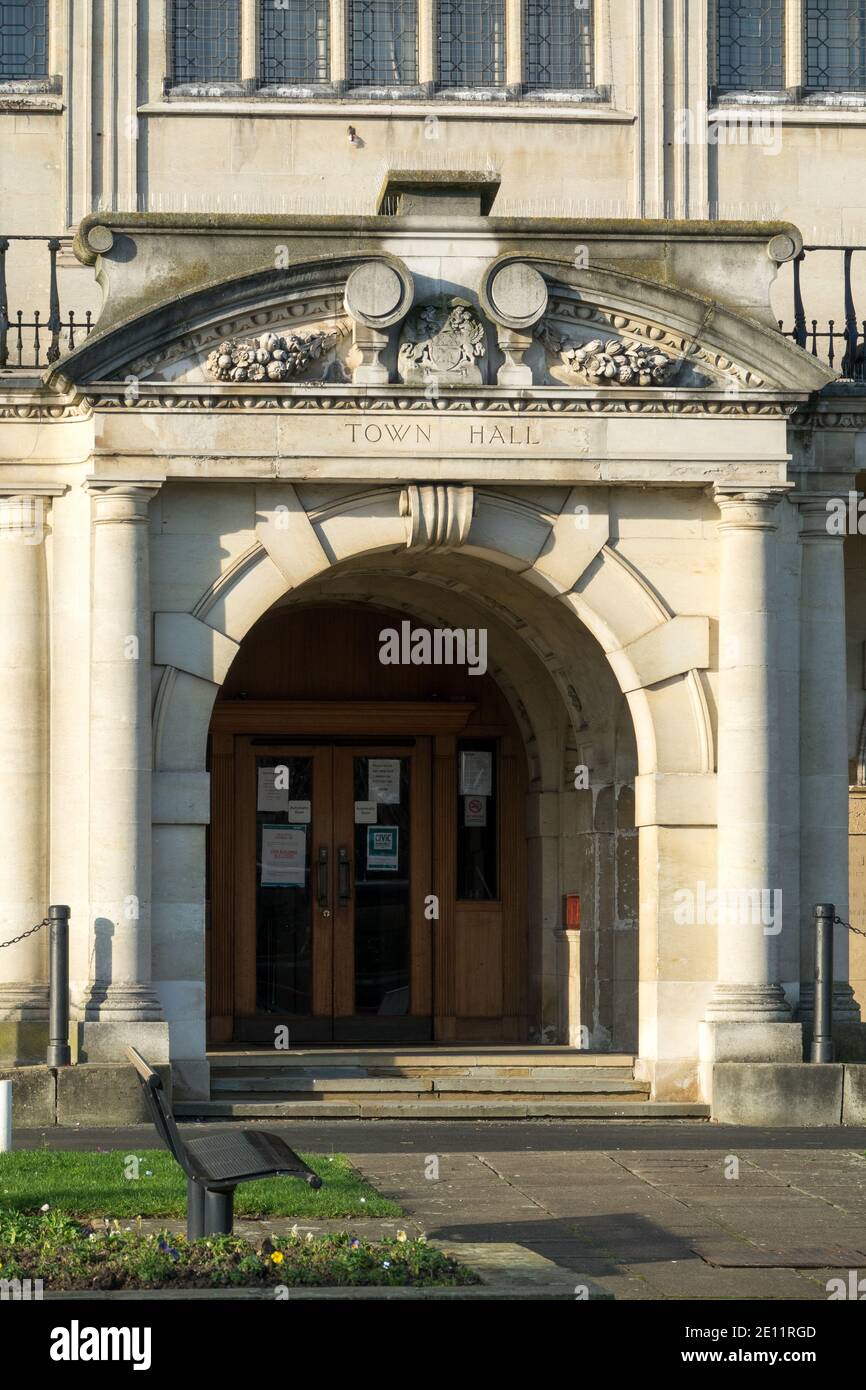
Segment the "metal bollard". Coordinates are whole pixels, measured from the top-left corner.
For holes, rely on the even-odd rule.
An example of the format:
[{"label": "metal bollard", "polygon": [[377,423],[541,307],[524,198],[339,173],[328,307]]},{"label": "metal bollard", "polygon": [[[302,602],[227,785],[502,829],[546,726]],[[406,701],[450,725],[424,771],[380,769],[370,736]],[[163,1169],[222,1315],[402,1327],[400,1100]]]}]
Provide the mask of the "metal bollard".
[{"label": "metal bollard", "polygon": [[64,905],[51,905],[48,912],[50,927],[50,946],[49,1043],[47,1051],[47,1064],[52,1067],[71,1065],[71,1055],[69,1041],[69,907]]},{"label": "metal bollard", "polygon": [[815,988],[814,1025],[810,1059],[812,1063],[828,1063],[834,1060],[834,1048],[832,1033],[833,957],[833,943],[835,907],[832,903],[815,904]]}]

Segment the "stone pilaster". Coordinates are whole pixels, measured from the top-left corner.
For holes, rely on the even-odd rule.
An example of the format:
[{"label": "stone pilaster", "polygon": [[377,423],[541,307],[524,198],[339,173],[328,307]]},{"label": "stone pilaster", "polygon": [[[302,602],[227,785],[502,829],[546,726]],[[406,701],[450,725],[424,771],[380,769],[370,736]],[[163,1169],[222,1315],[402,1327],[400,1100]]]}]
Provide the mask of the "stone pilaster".
[{"label": "stone pilaster", "polygon": [[[848,791],[845,587],[843,537],[828,526],[827,493],[803,493],[795,498],[801,513],[800,760],[801,824],[800,868],[801,908],[800,937],[801,986],[799,1016],[810,1023],[814,1015],[814,904],[833,901],[840,917],[848,918]],[[848,980],[849,936],[840,926],[834,936],[834,1022],[858,1023],[861,1015]]]},{"label": "stone pilaster", "polygon": [[[47,915],[48,867],[48,660],[44,526],[45,497],[26,493],[0,497],[0,682],[0,816],[2,820],[2,853],[0,857],[0,941],[23,934]],[[0,950],[0,1057],[10,1061],[35,1060],[36,1030],[27,1026],[47,1022],[47,927],[17,944]]]},{"label": "stone pilaster", "polygon": [[[151,619],[149,573],[148,503],[155,490],[151,484],[93,485],[90,773],[90,916],[92,977],[83,1006],[85,1056],[104,1061],[134,1035],[137,1026],[161,1019],[161,1010],[151,984]],[[89,1022],[116,1024],[106,1050],[106,1029],[88,1037]]]},{"label": "stone pilaster", "polygon": [[[789,1059],[796,1041],[791,1032],[791,1011],[779,981],[776,944],[784,925],[779,872],[775,660],[776,595],[775,591],[777,508],[782,491],[751,489],[733,493],[720,490],[716,495],[720,515],[718,800],[717,823],[718,948],[717,984],[708,1006],[707,1020],[735,1038],[735,1055],[744,1060],[743,1045],[754,1060]],[[704,1040],[703,1060],[720,1060],[728,1051]]]}]

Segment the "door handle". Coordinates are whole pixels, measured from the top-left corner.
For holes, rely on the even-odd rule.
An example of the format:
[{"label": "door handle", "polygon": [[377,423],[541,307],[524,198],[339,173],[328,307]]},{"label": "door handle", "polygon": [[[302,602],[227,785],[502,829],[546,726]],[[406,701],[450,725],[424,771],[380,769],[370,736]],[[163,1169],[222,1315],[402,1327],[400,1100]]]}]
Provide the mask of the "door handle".
[{"label": "door handle", "polygon": [[319,908],[329,916],[329,895],[328,846],[321,846],[318,851],[317,866],[317,899]]},{"label": "door handle", "polygon": [[338,851],[338,897],[341,904],[348,903],[351,897],[350,884],[350,862],[348,852],[345,847],[340,847]]}]

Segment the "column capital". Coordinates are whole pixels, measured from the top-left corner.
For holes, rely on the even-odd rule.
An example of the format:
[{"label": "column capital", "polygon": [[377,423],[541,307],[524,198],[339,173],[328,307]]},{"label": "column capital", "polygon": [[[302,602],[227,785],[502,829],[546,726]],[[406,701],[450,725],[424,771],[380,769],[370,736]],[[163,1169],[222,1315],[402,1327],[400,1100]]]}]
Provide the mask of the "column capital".
[{"label": "column capital", "polygon": [[148,519],[148,507],[151,499],[160,489],[162,480],[123,481],[96,479],[88,479],[83,486],[94,499],[94,524],[146,523]]},{"label": "column capital", "polygon": [[713,492],[715,502],[721,513],[720,530],[739,530],[776,531],[779,523],[776,510],[780,502],[790,491],[790,486],[782,486],[778,488],[756,487],[735,488],[716,485]]},{"label": "column capital", "polygon": [[857,534],[859,521],[858,506],[863,494],[853,487],[843,496],[838,490],[816,491],[804,491],[793,494],[791,499],[799,508],[801,519],[800,541],[805,542],[815,542],[822,541],[837,542],[844,539],[847,534]]}]

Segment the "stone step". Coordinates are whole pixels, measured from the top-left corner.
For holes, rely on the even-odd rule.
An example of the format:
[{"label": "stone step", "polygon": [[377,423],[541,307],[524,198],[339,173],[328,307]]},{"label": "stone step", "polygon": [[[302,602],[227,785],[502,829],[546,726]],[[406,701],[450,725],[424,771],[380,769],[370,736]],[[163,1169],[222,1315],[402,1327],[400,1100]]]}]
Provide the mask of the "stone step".
[{"label": "stone step", "polygon": [[633,1069],[634,1054],[591,1052],[560,1046],[538,1046],[510,1048],[498,1046],[444,1046],[434,1049],[378,1048],[344,1049],[333,1048],[303,1049],[281,1052],[270,1048],[218,1050],[207,1053],[212,1069],[220,1072],[231,1069],[253,1070],[283,1067],[295,1070],[326,1067],[330,1069],[361,1068],[368,1072],[381,1069],[392,1070],[453,1068],[462,1071],[467,1068],[496,1066],[506,1068],[611,1067]]},{"label": "stone step", "polygon": [[420,1081],[452,1080],[465,1082],[464,1090],[471,1090],[472,1081],[498,1080],[509,1081],[519,1080],[543,1083],[549,1081],[577,1088],[598,1081],[632,1081],[632,1070],[626,1066],[527,1066],[523,1068],[506,1068],[502,1066],[473,1066],[467,1068],[417,1068],[406,1066],[398,1068],[377,1068],[322,1066],[309,1065],[304,1068],[293,1066],[271,1066],[256,1068],[211,1068],[211,1084],[224,1090],[243,1080],[246,1090],[262,1087],[269,1091],[284,1087],[291,1091],[296,1080],[367,1080],[387,1081],[405,1079]]},{"label": "stone step", "polygon": [[536,1080],[529,1078],[487,1078],[483,1077],[427,1079],[411,1078],[326,1078],[265,1076],[249,1077],[240,1076],[212,1079],[211,1098],[236,1095],[272,1095],[287,1099],[299,1099],[306,1095],[319,1095],[330,1100],[352,1095],[368,1095],[383,1099],[398,1094],[420,1097],[441,1094],[463,1096],[519,1096],[528,1100],[548,1096],[598,1096],[627,1098],[632,1095],[644,1097],[649,1094],[649,1084],[628,1080],[589,1079],[580,1081]]},{"label": "stone step", "polygon": [[340,1119],[459,1120],[556,1118],[571,1119],[651,1120],[692,1118],[709,1119],[710,1107],[705,1104],[606,1099],[584,1100],[497,1100],[480,1097],[472,1101],[426,1100],[375,1100],[367,1096],[353,1101],[267,1100],[238,1098],[217,1100],[176,1102],[174,1111],[178,1119]]}]

